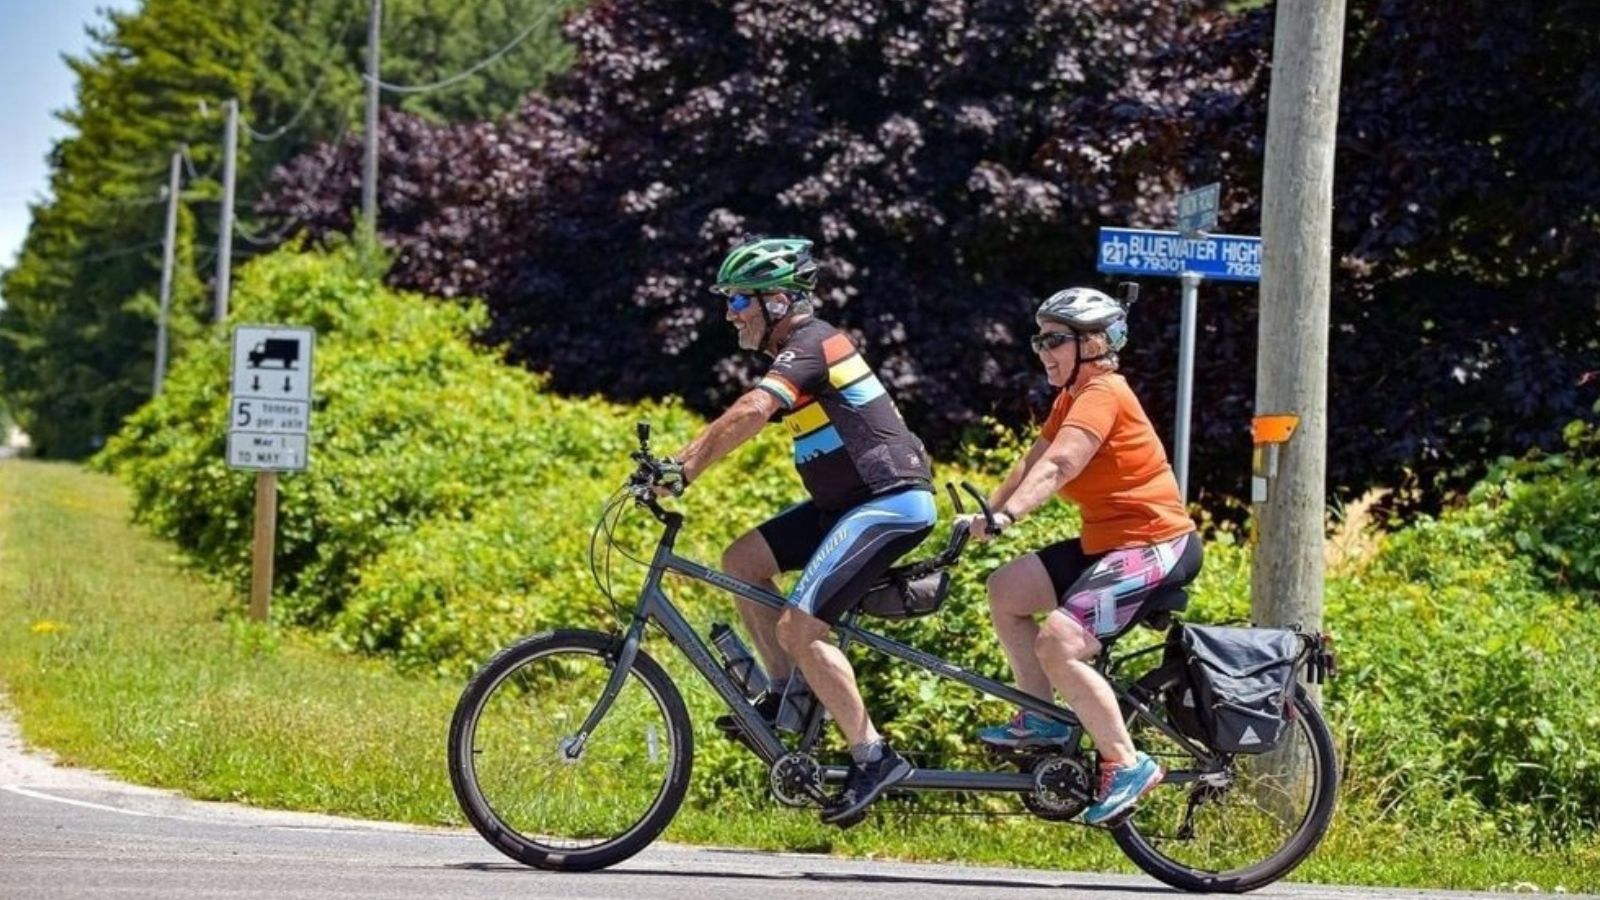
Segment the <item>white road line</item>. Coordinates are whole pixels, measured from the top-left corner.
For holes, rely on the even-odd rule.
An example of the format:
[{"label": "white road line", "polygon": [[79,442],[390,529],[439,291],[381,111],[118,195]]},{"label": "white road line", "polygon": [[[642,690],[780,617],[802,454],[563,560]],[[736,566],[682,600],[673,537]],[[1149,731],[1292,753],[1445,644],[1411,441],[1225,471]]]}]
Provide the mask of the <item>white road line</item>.
[{"label": "white road line", "polygon": [[139,817],[160,817],[155,814],[125,809],[107,805],[57,796],[14,785],[0,785],[0,789],[27,797],[104,811]]},{"label": "white road line", "polygon": [[[226,818],[209,818],[179,814],[140,811],[58,796],[16,785],[0,785],[1,790],[36,799],[138,817],[155,818],[214,826],[218,825],[250,829],[337,834],[366,834],[383,835],[404,834],[431,837],[465,838],[472,835],[457,831],[437,831],[385,822],[364,822],[345,825],[326,825],[237,821]],[[261,814],[268,815],[275,811],[262,809]]]}]

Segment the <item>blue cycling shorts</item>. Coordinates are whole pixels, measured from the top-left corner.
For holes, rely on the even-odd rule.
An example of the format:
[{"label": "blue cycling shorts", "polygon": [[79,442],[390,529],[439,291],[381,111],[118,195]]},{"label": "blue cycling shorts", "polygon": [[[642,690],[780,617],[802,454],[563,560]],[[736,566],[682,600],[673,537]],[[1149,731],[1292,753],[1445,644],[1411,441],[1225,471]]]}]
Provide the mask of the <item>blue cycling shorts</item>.
[{"label": "blue cycling shorts", "polygon": [[914,488],[875,497],[847,511],[832,513],[818,510],[810,500],[791,507],[758,527],[781,571],[802,570],[789,598],[792,605],[831,624],[853,608],[893,563],[924,540],[936,524],[937,512],[931,491]]}]

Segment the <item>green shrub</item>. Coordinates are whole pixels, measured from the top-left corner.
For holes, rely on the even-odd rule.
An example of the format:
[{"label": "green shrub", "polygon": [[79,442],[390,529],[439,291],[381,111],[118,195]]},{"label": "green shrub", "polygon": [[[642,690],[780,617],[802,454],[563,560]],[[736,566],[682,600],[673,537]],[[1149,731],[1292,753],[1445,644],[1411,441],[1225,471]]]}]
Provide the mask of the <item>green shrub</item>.
[{"label": "green shrub", "polygon": [[[572,406],[540,392],[538,379],[473,344],[470,336],[485,321],[481,307],[430,302],[385,288],[364,275],[353,254],[309,255],[280,252],[257,261],[242,272],[234,300],[234,321],[309,324],[318,331],[309,470],[282,477],[276,571],[285,619],[319,623],[338,613],[369,562],[428,521],[469,520],[495,498],[534,495],[554,479],[585,475],[617,456],[629,416],[616,408]],[[99,458],[133,485],[139,515],[210,568],[229,574],[242,586],[248,570],[253,476],[225,466],[228,338],[220,334],[191,350],[175,367],[162,396],[138,412]]]},{"label": "green shrub", "polygon": [[1600,827],[1600,686],[1591,675],[1600,669],[1600,610],[1545,591],[1529,560],[1500,549],[1492,509],[1478,504],[1386,537],[1378,557],[1360,573],[1330,582],[1326,618],[1339,640],[1343,676],[1329,684],[1328,699],[1352,776],[1345,793],[1363,799],[1372,809],[1420,824],[1469,830],[1483,825],[1543,839],[1567,840]]},{"label": "green shrub", "polygon": [[1584,593],[1593,601],[1600,601],[1600,426],[1575,420],[1564,431],[1565,452],[1551,453],[1536,451],[1519,460],[1500,460],[1473,493],[1473,500],[1497,506],[1496,533],[1535,561],[1541,574],[1554,586]]}]

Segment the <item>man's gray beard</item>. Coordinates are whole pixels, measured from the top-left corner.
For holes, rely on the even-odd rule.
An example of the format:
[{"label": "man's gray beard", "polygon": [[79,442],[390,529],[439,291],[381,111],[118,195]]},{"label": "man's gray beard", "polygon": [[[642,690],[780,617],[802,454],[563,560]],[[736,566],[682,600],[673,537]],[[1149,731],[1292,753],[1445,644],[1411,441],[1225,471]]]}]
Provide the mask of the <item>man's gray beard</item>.
[{"label": "man's gray beard", "polygon": [[763,331],[755,325],[738,329],[737,337],[738,343],[741,349],[749,351],[759,350]]}]

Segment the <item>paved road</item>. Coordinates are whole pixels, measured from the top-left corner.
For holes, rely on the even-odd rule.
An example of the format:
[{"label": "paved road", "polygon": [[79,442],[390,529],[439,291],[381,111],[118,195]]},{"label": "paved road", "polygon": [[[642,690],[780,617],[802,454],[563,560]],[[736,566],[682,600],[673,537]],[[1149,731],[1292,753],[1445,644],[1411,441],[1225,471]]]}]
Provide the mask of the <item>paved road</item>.
[{"label": "paved road", "polygon": [[[90,773],[53,767],[42,758],[23,753],[8,722],[0,714],[0,898],[36,900],[95,898],[274,898],[460,898],[580,900],[603,898],[726,900],[817,898],[976,900],[1082,897],[1111,900],[1175,894],[1151,879],[1044,871],[902,864],[791,854],[763,854],[657,845],[614,870],[579,875],[541,872],[510,863],[472,833],[422,829],[192,801],[164,792],[120,784]],[[1262,898],[1437,898],[1474,896],[1456,893],[1281,886],[1251,895]]]}]

